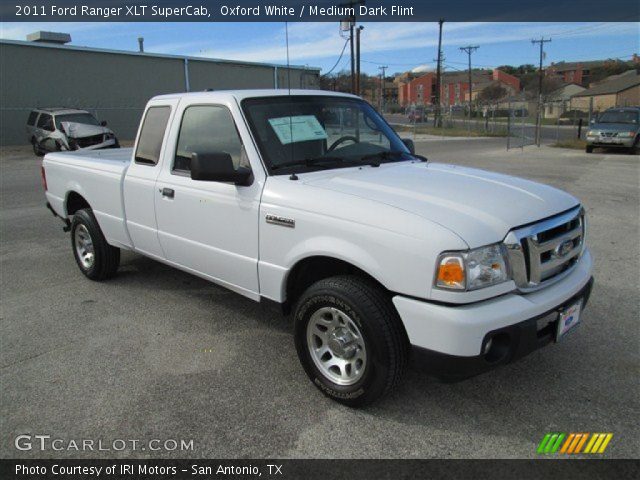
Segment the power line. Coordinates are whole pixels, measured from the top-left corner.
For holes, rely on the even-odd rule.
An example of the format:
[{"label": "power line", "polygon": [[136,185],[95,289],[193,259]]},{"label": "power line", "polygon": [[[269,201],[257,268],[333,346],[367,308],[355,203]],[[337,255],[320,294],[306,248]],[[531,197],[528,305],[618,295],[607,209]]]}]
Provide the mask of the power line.
[{"label": "power line", "polygon": [[349,39],[347,39],[344,44],[338,59],[331,69],[327,72],[321,75],[322,76],[326,76],[328,75],[337,67],[341,60],[343,56],[346,49],[347,44],[349,43]]}]

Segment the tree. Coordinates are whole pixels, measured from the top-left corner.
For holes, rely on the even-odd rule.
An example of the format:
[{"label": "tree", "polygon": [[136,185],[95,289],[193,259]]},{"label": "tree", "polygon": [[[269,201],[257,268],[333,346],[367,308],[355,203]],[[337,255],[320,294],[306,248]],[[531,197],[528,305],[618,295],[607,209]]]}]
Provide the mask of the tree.
[{"label": "tree", "polygon": [[496,102],[503,98],[507,95],[507,90],[498,82],[493,82],[481,91],[478,95],[477,99],[481,102],[489,103]]},{"label": "tree", "polygon": [[497,67],[497,69],[511,75],[518,76],[524,75],[524,74],[536,71],[536,67],[532,64],[524,64],[517,67],[510,65],[504,65]]},{"label": "tree", "polygon": [[[530,98],[537,98],[539,94],[539,78],[537,72],[530,72],[521,77],[521,84],[523,89]],[[545,96],[553,92],[562,87],[564,83],[561,78],[554,76],[544,76],[542,83],[542,95]]]},{"label": "tree", "polygon": [[600,81],[610,76],[619,74],[634,68],[633,66],[626,62],[616,59],[611,59],[606,61],[604,65],[592,68],[587,81],[591,83]]}]

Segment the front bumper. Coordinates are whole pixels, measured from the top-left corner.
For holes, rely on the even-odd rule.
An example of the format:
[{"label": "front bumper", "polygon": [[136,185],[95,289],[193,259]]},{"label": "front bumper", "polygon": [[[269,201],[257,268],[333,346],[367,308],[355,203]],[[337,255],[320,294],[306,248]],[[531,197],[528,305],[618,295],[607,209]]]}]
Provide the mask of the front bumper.
[{"label": "front bumper", "polygon": [[[497,363],[503,363],[522,356],[539,347],[547,344],[552,338],[547,339],[545,333],[537,330],[538,320],[554,314],[566,305],[581,296],[588,297],[593,282],[591,254],[587,248],[571,273],[560,281],[541,290],[526,294],[511,293],[485,301],[463,305],[448,305],[427,302],[401,296],[394,296],[393,302],[403,322],[411,344],[416,352],[439,354],[450,357],[460,357],[460,361],[454,359],[454,363],[460,363],[480,361],[490,367]],[[489,336],[502,331],[509,339],[507,353],[496,362],[486,361],[482,355],[485,344]]]},{"label": "front bumper", "polygon": [[586,136],[587,146],[609,148],[609,147],[613,148],[618,147],[625,148],[629,148],[633,146],[635,139],[634,137],[610,137],[590,136]]},{"label": "front bumper", "polygon": [[503,364],[513,362],[554,341],[560,311],[581,299],[584,310],[589,300],[594,281],[592,277],[580,292],[552,310],[536,317],[488,333],[485,337],[483,344],[487,341],[489,337],[496,338],[499,334],[506,342],[493,356],[487,355],[479,355],[471,357],[467,357],[445,354],[412,345],[412,364],[427,373],[433,374],[447,380],[457,380],[467,378],[484,372]]}]

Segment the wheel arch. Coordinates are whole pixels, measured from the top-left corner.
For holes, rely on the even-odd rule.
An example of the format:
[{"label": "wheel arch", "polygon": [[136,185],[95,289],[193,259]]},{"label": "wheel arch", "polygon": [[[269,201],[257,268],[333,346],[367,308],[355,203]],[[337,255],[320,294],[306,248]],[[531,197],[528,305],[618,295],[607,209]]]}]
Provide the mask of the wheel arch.
[{"label": "wheel arch", "polygon": [[71,216],[75,214],[78,210],[85,208],[91,208],[90,204],[82,194],[74,190],[70,190],[66,195],[64,205],[64,210],[67,216]]},{"label": "wheel arch", "polygon": [[390,293],[383,283],[374,276],[362,268],[348,261],[334,256],[322,254],[323,255],[312,255],[299,259],[289,270],[284,280],[284,288],[285,300],[283,304],[283,309],[285,313],[289,313],[300,296],[307,288],[317,281],[334,276],[341,275],[354,275],[364,279],[374,284],[385,292]]}]

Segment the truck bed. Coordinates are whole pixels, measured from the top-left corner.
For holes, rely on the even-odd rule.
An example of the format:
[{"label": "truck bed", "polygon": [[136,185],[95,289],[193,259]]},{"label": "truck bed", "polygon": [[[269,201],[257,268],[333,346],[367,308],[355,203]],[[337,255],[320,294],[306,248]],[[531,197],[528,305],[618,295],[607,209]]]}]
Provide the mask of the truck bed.
[{"label": "truck bed", "polygon": [[58,215],[65,218],[69,215],[67,200],[70,195],[78,195],[91,206],[107,240],[110,244],[126,248],[130,246],[130,241],[126,231],[123,203],[123,179],[131,160],[132,148],[119,148],[102,150],[67,152],[55,152],[47,154],[43,160],[47,182],[47,200]]}]

